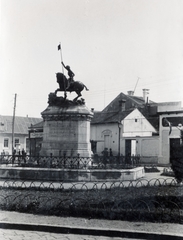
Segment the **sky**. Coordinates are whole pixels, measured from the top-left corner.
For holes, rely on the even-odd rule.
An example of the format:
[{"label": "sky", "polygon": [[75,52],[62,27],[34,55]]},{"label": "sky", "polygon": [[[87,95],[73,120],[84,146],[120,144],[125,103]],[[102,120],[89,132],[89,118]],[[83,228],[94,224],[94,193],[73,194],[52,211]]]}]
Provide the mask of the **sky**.
[{"label": "sky", "polygon": [[[83,90],[82,94],[89,109],[101,110],[106,106],[121,92],[126,93],[130,90],[135,91],[135,96],[142,96],[142,89],[149,88],[149,99],[155,102],[183,101],[183,0],[177,0],[60,0],[0,0],[0,115],[12,115],[15,104],[15,94],[17,94],[15,112],[16,116],[41,117],[41,113],[46,109],[49,93],[55,91],[58,87],[55,73],[62,72],[60,51],[56,48],[61,42],[62,50],[62,59],[65,64],[70,66],[75,75],[75,80],[83,82],[88,87],[89,91]],[[68,93],[69,100],[77,97],[75,93]],[[63,72],[67,77],[67,71]],[[59,92],[59,96],[64,94]]]}]

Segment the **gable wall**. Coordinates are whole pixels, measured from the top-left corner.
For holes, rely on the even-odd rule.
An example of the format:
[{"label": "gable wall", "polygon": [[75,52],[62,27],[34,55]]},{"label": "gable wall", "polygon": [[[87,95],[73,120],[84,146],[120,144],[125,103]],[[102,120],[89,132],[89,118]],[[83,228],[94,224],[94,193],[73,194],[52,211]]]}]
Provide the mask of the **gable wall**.
[{"label": "gable wall", "polygon": [[[158,143],[159,139],[158,137],[152,137],[152,132],[155,132],[155,130],[152,126],[139,111],[136,109],[124,119],[121,124],[120,141],[120,154],[126,156],[125,150],[126,140],[132,140],[136,147],[135,152],[141,156],[151,162],[154,158],[156,162],[159,151],[158,147],[159,147]],[[119,147],[119,127],[117,123],[113,123],[109,124],[101,124],[91,125],[91,140],[97,141],[97,152],[100,156],[105,146],[105,132],[110,135],[110,147],[113,151],[113,155],[118,155]],[[137,119],[137,122],[134,120]],[[148,159],[150,156],[150,160]]]},{"label": "gable wall", "polygon": [[139,110],[136,109],[126,117],[123,121],[123,136],[126,137],[131,136],[129,137],[142,136],[152,136],[152,132],[155,132],[156,130],[154,128],[147,120],[139,111]]}]

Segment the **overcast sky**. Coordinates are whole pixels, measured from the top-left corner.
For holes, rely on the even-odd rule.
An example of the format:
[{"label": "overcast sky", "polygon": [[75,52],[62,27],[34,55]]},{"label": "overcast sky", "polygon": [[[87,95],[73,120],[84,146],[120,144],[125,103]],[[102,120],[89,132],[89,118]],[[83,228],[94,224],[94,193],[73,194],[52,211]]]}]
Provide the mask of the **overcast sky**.
[{"label": "overcast sky", "polygon": [[[101,110],[121,92],[126,93],[130,90],[135,90],[135,95],[142,96],[142,88],[150,89],[149,98],[155,102],[178,101],[183,101],[183,0],[177,0],[52,0],[0,0],[1,13],[0,24],[0,55],[1,59],[0,66],[0,115],[12,115],[15,93],[17,93],[16,116],[42,117],[40,113],[47,107],[48,94],[55,91],[58,87],[56,80],[55,73],[62,70],[61,65],[60,53],[57,49],[58,43],[62,42],[62,54],[64,63],[70,66],[75,75],[75,79],[84,83],[91,90],[82,92],[88,107],[97,110]],[[71,93],[68,98],[74,98],[77,94]]]}]

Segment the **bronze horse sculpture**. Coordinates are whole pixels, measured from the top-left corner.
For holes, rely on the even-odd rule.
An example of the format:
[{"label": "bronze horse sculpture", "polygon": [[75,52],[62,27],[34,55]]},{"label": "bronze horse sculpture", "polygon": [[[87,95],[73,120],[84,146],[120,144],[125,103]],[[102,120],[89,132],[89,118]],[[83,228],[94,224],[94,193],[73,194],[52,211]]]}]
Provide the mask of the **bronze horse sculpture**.
[{"label": "bronze horse sculpture", "polygon": [[75,97],[73,101],[76,101],[81,95],[82,97],[81,91],[85,88],[87,92],[89,90],[83,83],[79,81],[75,81],[70,84],[69,83],[69,82],[65,75],[61,73],[56,73],[57,83],[58,81],[59,87],[55,92],[55,95],[58,91],[62,91],[66,92],[64,94],[64,98],[66,99],[67,95],[66,91],[67,92],[76,92],[78,96],[76,98]]}]

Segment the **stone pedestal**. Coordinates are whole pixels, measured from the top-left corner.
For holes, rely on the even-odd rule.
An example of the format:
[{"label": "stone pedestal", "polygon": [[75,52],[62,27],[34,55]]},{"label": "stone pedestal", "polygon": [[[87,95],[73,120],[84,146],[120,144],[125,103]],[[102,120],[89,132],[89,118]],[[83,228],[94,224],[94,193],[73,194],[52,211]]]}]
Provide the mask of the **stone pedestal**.
[{"label": "stone pedestal", "polygon": [[54,156],[61,156],[76,157],[79,153],[80,157],[91,157],[90,129],[90,122],[93,116],[93,112],[89,111],[85,104],[80,105],[76,105],[72,104],[72,105],[63,106],[59,106],[49,105],[46,110],[41,113],[44,121],[43,126],[43,141],[41,150],[40,155],[43,156],[50,156],[51,153]]}]

